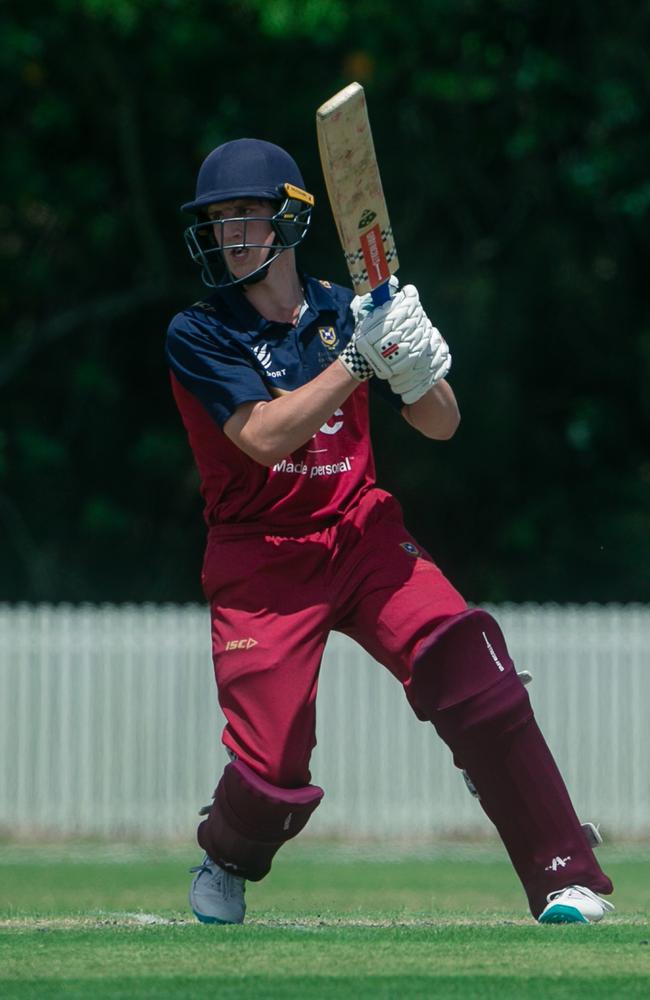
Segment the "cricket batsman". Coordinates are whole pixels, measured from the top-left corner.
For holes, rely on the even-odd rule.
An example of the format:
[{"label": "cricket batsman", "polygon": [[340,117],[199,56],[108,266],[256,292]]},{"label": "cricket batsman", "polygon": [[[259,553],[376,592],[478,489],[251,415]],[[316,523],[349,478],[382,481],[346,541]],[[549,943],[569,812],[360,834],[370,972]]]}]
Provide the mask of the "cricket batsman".
[{"label": "cricket batsman", "polygon": [[172,388],[200,476],[208,534],[201,580],[211,612],[212,653],[218,696],[226,721],[222,738],[230,757],[196,836],[205,856],[194,872],[189,901],[198,920],[215,924],[242,923],[245,915],[245,882],[264,879],[279,848],[303,829],[325,793],[310,780],[310,755],[315,743],[315,709],[320,663],[331,630],[349,635],[396,677],[416,717],[431,723],[470,780],[503,842],[527,896],[532,916],[543,923],[598,922],[613,906],[600,895],[612,893],[612,884],[599,866],[539,727],[497,621],[484,610],[471,608],[405,526],[399,502],[376,484],[369,424],[369,392],[378,393],[415,432],[440,442],[451,438],[459,425],[459,408],[447,378],[452,359],[446,342],[425,314],[415,287],[406,285],[377,309],[345,288],[304,274],[296,265],[295,252],[308,232],[314,202],[291,155],[270,142],[245,138],[223,144],[209,154],[198,172],[195,198],[181,207],[195,217],[184,237],[210,293],[173,318],[165,342]]}]

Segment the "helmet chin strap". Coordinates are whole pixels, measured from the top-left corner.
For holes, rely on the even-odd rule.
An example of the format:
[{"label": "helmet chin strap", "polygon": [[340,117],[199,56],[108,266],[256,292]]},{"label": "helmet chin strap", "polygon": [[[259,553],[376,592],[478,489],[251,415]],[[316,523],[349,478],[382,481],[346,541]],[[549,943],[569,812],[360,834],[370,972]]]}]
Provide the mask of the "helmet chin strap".
[{"label": "helmet chin strap", "polygon": [[[269,268],[272,261],[269,261],[269,264],[264,266],[263,268],[249,278],[245,278],[239,282],[245,290],[249,286],[260,284],[259,283],[266,279],[269,273]],[[275,256],[272,260],[276,260]]]}]

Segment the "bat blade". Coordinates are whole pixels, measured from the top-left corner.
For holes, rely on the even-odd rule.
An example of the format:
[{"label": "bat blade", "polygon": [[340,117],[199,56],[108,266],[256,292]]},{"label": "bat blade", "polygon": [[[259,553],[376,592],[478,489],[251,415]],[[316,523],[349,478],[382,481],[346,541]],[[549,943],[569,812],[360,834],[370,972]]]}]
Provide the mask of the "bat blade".
[{"label": "bat blade", "polygon": [[364,91],[360,84],[352,83],[331,98],[317,109],[316,118],[320,159],[333,215],[354,289],[359,296],[370,291],[376,304],[388,299],[388,279],[398,269],[399,263],[387,209],[371,131]]}]

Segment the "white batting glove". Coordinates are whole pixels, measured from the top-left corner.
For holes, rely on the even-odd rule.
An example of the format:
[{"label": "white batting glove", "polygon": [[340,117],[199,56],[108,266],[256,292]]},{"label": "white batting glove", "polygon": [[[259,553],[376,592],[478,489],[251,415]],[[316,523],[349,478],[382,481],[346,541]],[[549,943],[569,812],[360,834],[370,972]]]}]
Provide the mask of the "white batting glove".
[{"label": "white batting glove", "polygon": [[356,350],[374,370],[378,377],[389,380],[392,376],[412,369],[423,351],[428,349],[431,325],[421,305],[417,291],[412,285],[407,285],[395,294],[392,299],[363,317],[355,329],[354,346]]},{"label": "white batting glove", "polygon": [[447,375],[451,367],[452,358],[447,344],[437,329],[431,325],[429,344],[416,361],[412,369],[396,374],[389,379],[389,385],[394,392],[402,396],[402,400],[406,404],[414,403],[419,399],[434,385]]},{"label": "white batting glove", "polygon": [[[350,342],[338,357],[338,359],[352,376],[359,381],[368,380],[377,373],[372,366],[359,352],[356,347],[356,333],[361,322],[377,308],[374,304],[371,293],[367,293],[362,296],[355,295],[349,306],[355,321],[355,334]],[[392,300],[399,286],[399,279],[394,275],[389,278],[389,295]]]}]

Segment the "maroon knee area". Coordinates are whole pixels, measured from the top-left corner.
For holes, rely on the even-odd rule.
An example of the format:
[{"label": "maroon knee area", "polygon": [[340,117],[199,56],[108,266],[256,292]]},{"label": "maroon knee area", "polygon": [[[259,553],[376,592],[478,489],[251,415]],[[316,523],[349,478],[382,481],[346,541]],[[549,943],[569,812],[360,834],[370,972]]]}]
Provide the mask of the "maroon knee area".
[{"label": "maroon knee area", "polygon": [[[501,687],[504,680],[516,674],[501,630],[492,616],[480,609],[471,609],[444,620],[420,647],[406,689],[407,696],[417,716],[422,720],[432,721],[436,713],[468,701],[495,685]],[[517,680],[518,689],[523,686]]]},{"label": "maroon knee area", "polygon": [[492,750],[497,750],[497,744],[509,740],[514,733],[533,719],[533,711],[526,689],[514,670],[504,674],[491,687],[445,709],[434,712],[430,719],[440,736],[452,750],[457,765],[467,769],[477,756],[487,759]]},{"label": "maroon knee area", "polygon": [[213,804],[207,819],[199,825],[197,836],[199,844],[217,864],[250,880],[255,881],[262,879],[270,869],[274,855],[284,842],[296,836],[304,827],[323,797],[323,789],[313,785],[290,789],[278,787],[260,777],[242,761],[237,760],[227,765],[215,791]]}]

